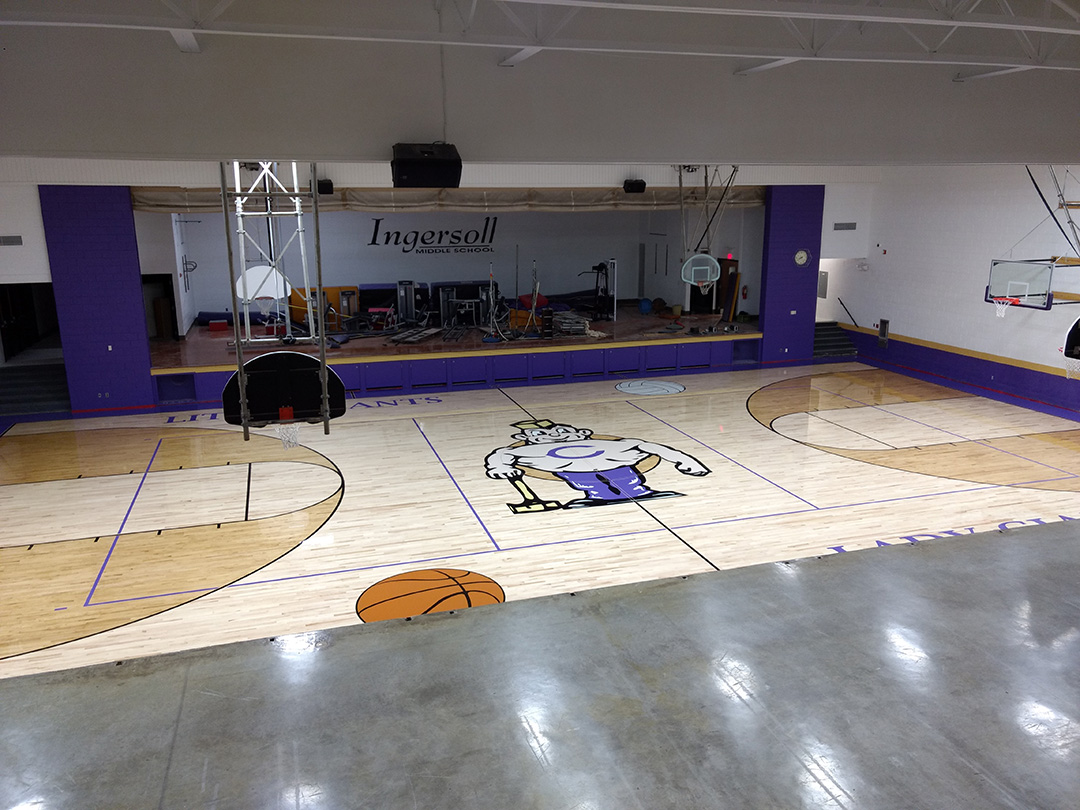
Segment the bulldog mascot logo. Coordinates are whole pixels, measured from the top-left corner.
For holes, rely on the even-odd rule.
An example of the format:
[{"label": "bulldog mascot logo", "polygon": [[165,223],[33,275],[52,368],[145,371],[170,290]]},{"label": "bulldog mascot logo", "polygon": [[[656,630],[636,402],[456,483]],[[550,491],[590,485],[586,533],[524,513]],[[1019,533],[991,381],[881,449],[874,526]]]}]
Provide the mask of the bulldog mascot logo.
[{"label": "bulldog mascot logo", "polygon": [[[654,490],[646,484],[644,474],[662,461],[671,462],[680,473],[695,476],[705,476],[711,471],[692,456],[665,445],[638,439],[595,435],[591,430],[545,420],[533,420],[514,423],[519,432],[512,435],[515,443],[492,451],[485,459],[486,475],[491,478],[508,480],[524,497],[524,503],[508,505],[514,513],[600,506],[660,498],[682,496],[679,492]],[[540,499],[524,480],[525,476],[561,480],[585,496],[565,503]]]}]

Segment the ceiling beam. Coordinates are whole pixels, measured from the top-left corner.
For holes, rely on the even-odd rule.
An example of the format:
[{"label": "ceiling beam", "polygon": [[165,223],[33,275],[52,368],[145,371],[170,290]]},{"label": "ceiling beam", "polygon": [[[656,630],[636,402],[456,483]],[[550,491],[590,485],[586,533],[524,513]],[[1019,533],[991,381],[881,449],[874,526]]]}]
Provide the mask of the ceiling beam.
[{"label": "ceiling beam", "polygon": [[200,53],[201,49],[197,41],[193,31],[182,29],[170,29],[169,33],[181,51],[185,53]]},{"label": "ceiling beam", "polygon": [[513,55],[499,62],[499,66],[509,67],[513,67],[540,52],[544,49],[539,46],[530,46],[520,50]]},{"label": "ceiling beam", "polygon": [[761,64],[756,66],[735,71],[733,75],[742,76],[749,75],[760,72],[787,65],[801,60],[797,58],[782,58]]},{"label": "ceiling beam", "polygon": [[[515,51],[538,47],[551,51],[715,58],[770,61],[788,59],[859,63],[952,65],[962,67],[1014,68],[1080,72],[1080,60],[1047,60],[1034,64],[1026,57],[1009,54],[955,54],[877,51],[871,50],[817,52],[767,45],[699,45],[628,41],[555,39],[538,43],[534,38],[510,35],[444,32],[432,30],[406,31],[260,24],[230,22],[197,28],[198,36],[254,37],[352,42],[371,42],[496,48]],[[0,15],[0,27],[55,27],[166,32],[176,31],[176,23],[160,19],[55,15],[34,15],[8,11]],[[500,0],[505,3],[519,0]]]},{"label": "ceiling beam", "polygon": [[980,79],[997,77],[1023,71],[1035,69],[1031,67],[1014,67],[994,70],[960,73],[958,73],[952,81],[960,83]]},{"label": "ceiling beam", "polygon": [[671,2],[643,2],[616,0],[498,0],[502,3],[563,6],[623,12],[629,11],[704,15],[849,21],[859,22],[977,28],[1080,35],[1080,23],[1039,18],[1025,18],[994,14],[957,13],[953,14],[930,12],[916,8],[855,6],[793,2],[782,0],[718,0],[712,5],[700,5]]}]

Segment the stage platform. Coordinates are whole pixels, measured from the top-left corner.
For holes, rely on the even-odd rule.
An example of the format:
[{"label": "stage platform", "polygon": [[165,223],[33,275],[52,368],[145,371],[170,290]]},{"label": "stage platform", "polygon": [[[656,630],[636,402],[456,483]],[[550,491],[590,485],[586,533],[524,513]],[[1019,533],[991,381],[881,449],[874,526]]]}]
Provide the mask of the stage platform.
[{"label": "stage platform", "polygon": [[[669,315],[641,314],[636,307],[620,307],[616,320],[591,321],[586,335],[558,335],[548,339],[533,336],[498,342],[484,342],[490,330],[471,326],[456,340],[446,340],[442,332],[416,343],[395,343],[393,334],[376,332],[341,343],[328,342],[327,362],[343,380],[350,396],[435,393],[443,391],[629,377],[753,367],[760,363],[762,334],[755,323],[726,323],[713,314],[685,315],[676,320]],[[195,325],[182,341],[151,341],[152,372],[159,405],[220,404],[220,393],[226,380],[236,371],[237,358],[232,328],[223,331]],[[288,347],[276,341],[243,348],[245,360],[262,353],[285,349],[317,354],[318,346],[299,343]],[[262,335],[266,329],[252,326],[253,334]]]}]

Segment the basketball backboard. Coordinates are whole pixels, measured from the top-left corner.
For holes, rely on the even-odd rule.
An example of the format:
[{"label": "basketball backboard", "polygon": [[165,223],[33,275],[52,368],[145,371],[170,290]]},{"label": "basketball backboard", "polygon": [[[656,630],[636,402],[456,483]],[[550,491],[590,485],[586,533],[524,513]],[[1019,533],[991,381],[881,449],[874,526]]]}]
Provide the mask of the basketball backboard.
[{"label": "basketball backboard", "polygon": [[988,302],[1002,298],[1016,299],[1013,306],[1049,310],[1053,303],[1051,284],[1055,263],[1053,259],[1043,260],[992,260],[989,279],[985,292],[984,300]]},{"label": "basketball backboard", "polygon": [[685,282],[693,284],[713,283],[719,279],[721,274],[721,267],[718,261],[710,255],[705,253],[698,253],[686,260],[682,266],[681,272],[682,278]]},{"label": "basketball backboard", "polygon": [[[249,427],[262,427],[270,423],[289,422],[322,422],[322,388],[319,375],[321,365],[318,357],[294,351],[275,351],[255,357],[244,364],[246,395],[249,413]],[[238,372],[227,381],[222,394],[225,421],[230,424],[243,425]],[[327,367],[327,388],[330,418],[341,416],[346,411],[344,382],[332,369]]]},{"label": "basketball backboard", "polygon": [[271,265],[258,265],[242,271],[235,284],[236,297],[243,303],[250,303],[260,298],[278,300],[287,298],[292,290],[291,285],[281,272]]}]

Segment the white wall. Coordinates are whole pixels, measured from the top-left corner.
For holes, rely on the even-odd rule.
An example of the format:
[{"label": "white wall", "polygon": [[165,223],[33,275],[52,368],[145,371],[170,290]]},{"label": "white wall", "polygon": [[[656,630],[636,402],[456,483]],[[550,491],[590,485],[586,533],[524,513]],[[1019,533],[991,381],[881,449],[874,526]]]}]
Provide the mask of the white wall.
[{"label": "white wall", "polygon": [[[822,225],[821,259],[843,259],[864,258],[868,255],[870,226],[873,221],[873,208],[874,184],[826,184]],[[834,227],[838,224],[855,224],[854,230],[838,230]]]},{"label": "white wall", "polygon": [[[989,166],[981,167],[914,167],[888,169],[875,189],[867,271],[844,268],[835,285],[830,277],[830,300],[840,294],[860,325],[873,327],[882,318],[889,318],[892,333],[1037,364],[1061,366],[1059,348],[1071,324],[1080,316],[1080,306],[1055,306],[1050,312],[1013,308],[1004,319],[996,319],[994,306],[982,301],[992,258],[1038,258],[1071,253],[1063,236],[1055,227],[1022,166]],[[1052,286],[1059,291],[1080,292],[1080,269],[1058,269]],[[1057,204],[1046,167],[1032,168],[1050,202]],[[1065,193],[1068,199],[1080,199],[1080,187],[1071,175]]]},{"label": "white wall", "polygon": [[[868,272],[869,263],[864,259],[838,259],[822,258],[819,263],[819,272],[827,273],[826,298],[817,298],[816,317],[817,322],[833,321],[851,323],[853,317],[844,310],[844,305],[852,306],[850,292],[861,284],[861,274]],[[873,324],[857,318],[857,326],[869,327]]]},{"label": "white wall", "polygon": [[51,282],[51,278],[37,186],[30,184],[20,184],[6,185],[0,184],[0,236],[22,236],[22,246],[0,246],[0,283],[22,283]]},{"label": "white wall", "polygon": [[175,276],[176,268],[175,263],[173,231],[169,216],[136,211],[134,216],[138,254],[141,274],[146,275],[166,274]]}]

